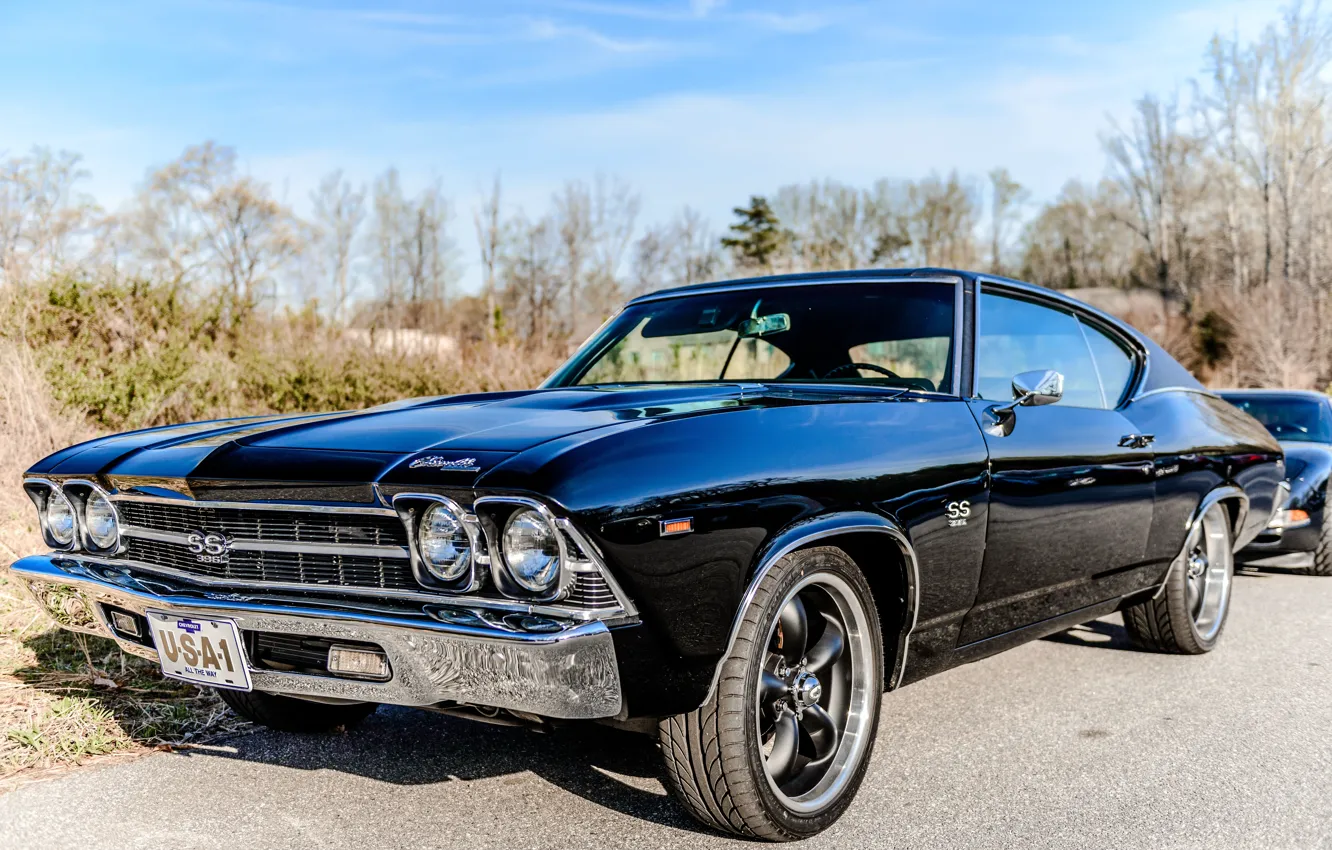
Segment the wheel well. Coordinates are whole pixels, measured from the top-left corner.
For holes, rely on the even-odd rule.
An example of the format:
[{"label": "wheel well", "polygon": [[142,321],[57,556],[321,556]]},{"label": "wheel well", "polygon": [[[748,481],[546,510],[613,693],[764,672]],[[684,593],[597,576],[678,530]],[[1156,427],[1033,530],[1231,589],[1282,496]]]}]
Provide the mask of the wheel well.
[{"label": "wheel well", "polygon": [[908,602],[910,582],[906,556],[895,538],[881,532],[856,531],[811,542],[806,548],[835,545],[853,559],[866,578],[871,590],[879,618],[883,641],[885,673],[885,687],[889,687],[899,660],[900,642],[909,614]]}]

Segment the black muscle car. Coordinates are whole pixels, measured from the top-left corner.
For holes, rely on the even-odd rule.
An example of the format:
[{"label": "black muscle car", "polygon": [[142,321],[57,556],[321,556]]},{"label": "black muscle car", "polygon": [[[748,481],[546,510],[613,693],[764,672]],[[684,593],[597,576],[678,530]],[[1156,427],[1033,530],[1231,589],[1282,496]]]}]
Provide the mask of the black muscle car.
[{"label": "black muscle car", "polygon": [[865,774],[885,691],[1118,610],[1141,647],[1200,654],[1216,646],[1227,616],[1235,551],[1266,527],[1283,474],[1281,447],[1255,420],[1207,390],[1150,340],[1081,302],[1017,281],[929,269],[783,276],[686,287],[634,299],[538,390],[424,399],[329,415],[220,421],[115,435],[63,450],[35,464],[24,478],[51,552],[17,561],[12,570],[63,626],[113,637],[125,650],[159,660],[167,675],[215,687],[238,713],[281,730],[314,731],[354,723],[385,702],[513,723],[595,720],[657,734],[673,791],[696,818],[721,830],[781,841],[820,832],[843,814]]},{"label": "black muscle car", "polygon": [[1295,390],[1222,390],[1217,393],[1258,420],[1282,445],[1285,455],[1286,492],[1268,526],[1237,557],[1240,562],[1253,565],[1294,567],[1308,575],[1332,576],[1332,523],[1325,522],[1329,480],[1332,476],[1332,399],[1323,393]]}]

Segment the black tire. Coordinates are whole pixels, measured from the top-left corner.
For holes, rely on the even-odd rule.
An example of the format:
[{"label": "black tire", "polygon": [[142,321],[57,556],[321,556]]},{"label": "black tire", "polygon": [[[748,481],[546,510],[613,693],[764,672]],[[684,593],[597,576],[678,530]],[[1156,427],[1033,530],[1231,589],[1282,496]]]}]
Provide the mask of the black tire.
[{"label": "black tire", "polygon": [[1332,517],[1325,511],[1317,545],[1314,551],[1312,565],[1298,569],[1299,574],[1318,576],[1332,576],[1332,521]]},{"label": "black tire", "polygon": [[[1223,504],[1218,503],[1209,508],[1190,531],[1182,551],[1172,564],[1162,589],[1156,596],[1123,610],[1123,617],[1128,636],[1140,649],[1173,654],[1204,654],[1215,648],[1221,636],[1228,615],[1230,583],[1234,572],[1233,548],[1229,514]],[[1224,581],[1218,608],[1210,617],[1201,619],[1190,594],[1190,557],[1197,546],[1207,546],[1211,535],[1223,535],[1213,541],[1207,571],[1217,570],[1217,579]]]},{"label": "black tire", "polygon": [[333,704],[319,703],[255,691],[244,692],[226,689],[217,689],[219,696],[237,714],[250,721],[279,731],[298,733],[323,733],[352,729],[379,707],[373,703]]},{"label": "black tire", "polygon": [[[804,839],[826,829],[846,811],[862,781],[872,752],[883,685],[882,635],[870,587],[854,562],[840,548],[824,547],[801,550],[784,557],[759,581],[753,600],[746,610],[731,654],[722,660],[718,686],[705,704],[693,712],[664,719],[659,725],[659,738],[669,786],[690,813],[701,822],[720,831],[775,841]],[[865,628],[845,632],[851,636],[837,652],[852,659],[854,681],[868,685],[863,691],[830,684],[841,666],[825,668],[829,683],[822,699],[838,712],[834,702],[849,693],[866,694],[847,704],[844,723],[856,722],[858,733],[848,738],[842,725],[821,782],[834,783],[815,799],[819,808],[801,812],[792,807],[810,806],[779,795],[766,769],[759,688],[767,664],[772,664],[773,640],[780,649],[783,633],[777,629],[778,619],[797,593],[819,593],[835,583],[839,596],[860,607],[855,621]],[[802,650],[811,665],[818,645],[806,644]],[[797,718],[819,708],[805,703]],[[830,696],[834,687],[842,687],[842,697]],[[811,740],[800,736],[798,747],[807,747]]]}]

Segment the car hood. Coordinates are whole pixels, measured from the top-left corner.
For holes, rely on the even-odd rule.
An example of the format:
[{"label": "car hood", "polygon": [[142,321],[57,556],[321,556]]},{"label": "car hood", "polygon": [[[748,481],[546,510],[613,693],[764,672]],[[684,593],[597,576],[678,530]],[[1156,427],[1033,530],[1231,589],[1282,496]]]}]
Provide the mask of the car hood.
[{"label": "car hood", "polygon": [[1286,467],[1285,474],[1287,479],[1292,481],[1301,480],[1316,486],[1327,480],[1332,467],[1332,444],[1297,441],[1281,441],[1281,446],[1284,452]]},{"label": "car hood", "polygon": [[431,483],[466,484],[457,472],[469,481],[510,456],[546,442],[587,431],[676,416],[699,415],[740,407],[747,388],[736,384],[555,389],[456,396],[402,402],[366,410],[319,415],[217,421],[127,433],[96,440],[58,452],[35,465],[29,474],[118,476],[137,482],[158,478],[239,479],[279,481],[376,481],[397,467],[418,472],[409,479],[429,475]]}]

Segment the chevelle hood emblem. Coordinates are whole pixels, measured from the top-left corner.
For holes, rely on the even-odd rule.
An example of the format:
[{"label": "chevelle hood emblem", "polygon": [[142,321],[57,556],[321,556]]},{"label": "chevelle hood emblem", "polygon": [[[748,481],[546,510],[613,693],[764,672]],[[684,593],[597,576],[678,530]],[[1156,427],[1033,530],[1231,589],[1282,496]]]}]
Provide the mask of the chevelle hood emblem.
[{"label": "chevelle hood emblem", "polygon": [[435,455],[426,455],[413,460],[409,465],[410,469],[430,468],[448,471],[481,472],[481,468],[477,464],[477,459],[473,457],[450,459]]}]

